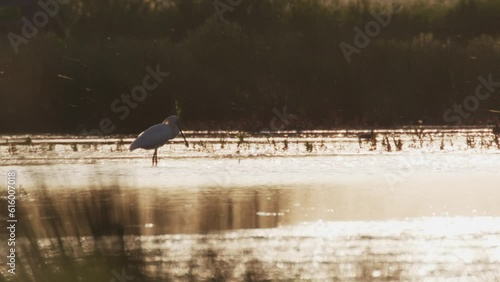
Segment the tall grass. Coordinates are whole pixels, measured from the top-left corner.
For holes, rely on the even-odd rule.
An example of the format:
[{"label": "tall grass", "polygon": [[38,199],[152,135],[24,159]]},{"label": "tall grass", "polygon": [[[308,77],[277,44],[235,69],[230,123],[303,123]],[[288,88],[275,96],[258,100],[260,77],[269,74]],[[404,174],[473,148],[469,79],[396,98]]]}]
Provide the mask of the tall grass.
[{"label": "tall grass", "polygon": [[[49,192],[46,187],[20,197],[17,205],[16,254],[16,276],[5,272],[5,276],[0,276],[5,281],[109,281],[114,277],[112,270],[122,273],[122,269],[128,274],[137,277],[138,281],[155,281],[146,278],[140,270],[142,266],[141,249],[139,245],[134,252],[127,252],[124,241],[126,223],[137,220],[132,211],[128,212],[124,207],[124,203],[111,194],[121,191],[116,188],[94,189],[90,191],[80,191],[76,194],[67,194],[59,192]],[[130,205],[134,205],[133,201],[128,203]],[[131,196],[128,200],[134,200]]]},{"label": "tall grass", "polygon": [[[119,281],[114,274],[125,274],[133,279],[127,281],[198,281],[208,275],[214,281],[230,281],[231,275],[239,263],[216,258],[221,254],[203,241],[209,239],[200,237],[198,246],[182,246],[190,252],[187,264],[189,272],[181,266],[186,261],[178,260],[175,266],[169,264],[172,257],[169,253],[163,258],[161,254],[170,250],[167,244],[182,244],[183,237],[187,241],[198,238],[191,233],[204,234],[223,230],[253,228],[275,228],[277,224],[274,218],[259,218],[256,214],[260,204],[269,205],[268,194],[260,195],[257,191],[254,199],[243,199],[235,193],[225,193],[201,192],[195,195],[204,197],[206,201],[199,210],[192,207],[184,211],[178,210],[182,205],[175,198],[175,192],[162,192],[144,189],[139,191],[120,186],[97,186],[86,189],[50,189],[43,185],[28,192],[19,189],[16,211],[16,275],[7,274],[6,265],[0,266],[0,281],[48,281],[52,282],[67,281],[100,282]],[[253,281],[252,277],[265,277],[264,270],[260,268],[260,262],[256,260],[251,264],[245,265],[245,271],[250,278],[245,281]],[[165,249],[156,249],[142,246],[142,242],[165,247]],[[162,235],[178,234],[178,238],[164,239]],[[8,237],[6,229],[0,231],[0,236]],[[6,221],[5,216],[1,216],[1,220]],[[2,253],[7,253],[4,248]]]}]

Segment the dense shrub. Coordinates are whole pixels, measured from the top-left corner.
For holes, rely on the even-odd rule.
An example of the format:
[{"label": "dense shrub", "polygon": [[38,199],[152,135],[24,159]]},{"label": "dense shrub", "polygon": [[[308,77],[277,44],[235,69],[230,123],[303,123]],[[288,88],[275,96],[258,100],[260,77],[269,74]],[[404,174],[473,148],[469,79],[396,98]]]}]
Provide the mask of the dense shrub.
[{"label": "dense shrub", "polygon": [[[280,110],[284,107],[297,118],[290,126],[295,127],[390,125],[407,124],[423,118],[427,123],[443,123],[443,112],[455,103],[462,103],[466,96],[474,94],[478,76],[491,74],[500,82],[500,2],[491,0],[459,0],[443,2],[415,0],[403,2],[401,13],[392,16],[391,23],[348,63],[338,45],[342,42],[353,44],[355,26],[363,29],[373,18],[370,11],[386,11],[389,6],[385,1],[371,1],[245,0],[233,10],[224,12],[224,21],[220,21],[211,1],[186,0],[166,1],[116,1],[89,0],[72,2],[62,8],[59,17],[65,23],[66,37],[49,31],[21,45],[19,54],[14,53],[6,36],[10,31],[20,34],[20,27],[9,27],[0,38],[0,132],[80,132],[84,128],[98,128],[101,119],[110,118],[118,128],[114,132],[135,132],[179,110],[186,125],[194,129],[213,123],[222,128],[258,129],[269,123],[273,107]],[[145,67],[158,65],[171,75],[123,120],[109,108],[113,101],[140,83],[146,74]],[[485,110],[500,109],[499,89],[490,99],[483,101],[466,123],[479,123],[498,116]]]}]

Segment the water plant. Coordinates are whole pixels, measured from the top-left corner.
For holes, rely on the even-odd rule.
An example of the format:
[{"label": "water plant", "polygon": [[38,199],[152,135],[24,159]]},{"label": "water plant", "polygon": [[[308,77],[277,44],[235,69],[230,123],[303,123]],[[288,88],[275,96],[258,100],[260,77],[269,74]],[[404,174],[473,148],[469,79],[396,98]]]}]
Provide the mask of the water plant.
[{"label": "water plant", "polygon": [[193,142],[194,145],[196,145],[196,144],[200,147],[206,150],[207,149],[206,146],[206,142],[201,140],[197,142]]},{"label": "water plant", "polygon": [[227,142],[225,137],[220,137],[219,141],[220,145],[220,149],[224,149],[225,147],[225,145]]},{"label": "water plant", "polygon": [[41,151],[44,152],[49,152],[54,150],[54,144],[52,143],[42,143],[40,147],[41,147]]},{"label": "water plant", "polygon": [[123,138],[120,138],[116,143],[116,151],[122,151],[127,149],[124,147],[124,143]]},{"label": "water plant", "polygon": [[372,151],[375,151],[377,148],[377,142],[376,135],[372,135],[371,139],[370,140],[370,149],[368,150]]},{"label": "water plant", "polygon": [[493,142],[496,144],[498,149],[500,149],[500,144],[499,135],[497,134],[496,133],[493,137]]},{"label": "water plant", "polygon": [[313,144],[311,142],[307,141],[304,143],[304,147],[305,146],[307,152],[311,153],[313,149]]},{"label": "water plant", "polygon": [[327,149],[327,145],[326,147],[324,140],[321,140],[320,142],[320,146],[318,146],[322,149],[326,150]]},{"label": "water plant", "polygon": [[11,154],[15,154],[17,151],[16,145],[14,144],[9,144],[8,152]]},{"label": "water plant", "polygon": [[415,128],[414,130],[415,134],[419,140],[422,140],[424,133],[423,134],[423,129],[421,128]]},{"label": "water plant", "polygon": [[238,140],[237,146],[238,148],[241,144],[245,143],[244,137],[245,139],[245,134],[243,132],[239,132],[237,136]]},{"label": "water plant", "polygon": [[391,145],[389,141],[387,136],[386,135],[383,139],[382,137],[382,145],[386,150],[386,151],[390,152],[392,150]]},{"label": "water plant", "polygon": [[484,136],[482,135],[481,134],[480,144],[480,148],[485,149],[491,149],[489,148],[493,145],[492,144],[491,140],[485,140]]},{"label": "water plant", "polygon": [[471,135],[468,134],[466,137],[466,140],[467,148],[472,149],[474,149],[476,146],[475,137]]},{"label": "water plant", "polygon": [[393,141],[397,151],[401,151],[402,149],[403,143],[401,139],[399,138],[397,141],[393,135]]},{"label": "water plant", "polygon": [[282,149],[284,151],[288,150],[288,140],[286,139],[283,141],[284,145]]}]

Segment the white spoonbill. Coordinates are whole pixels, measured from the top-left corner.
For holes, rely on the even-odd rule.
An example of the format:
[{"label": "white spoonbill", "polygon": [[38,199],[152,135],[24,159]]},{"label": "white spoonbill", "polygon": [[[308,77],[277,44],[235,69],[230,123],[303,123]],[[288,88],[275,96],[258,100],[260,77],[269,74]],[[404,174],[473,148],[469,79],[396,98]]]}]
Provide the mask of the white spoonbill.
[{"label": "white spoonbill", "polygon": [[171,139],[175,138],[180,132],[185,142],[186,147],[189,146],[183,133],[179,125],[179,118],[174,115],[170,116],[161,123],[153,126],[142,132],[132,143],[129,148],[130,151],[140,148],[148,150],[154,149],[154,153],[152,159],[152,163],[154,167],[158,163],[157,152],[158,148],[164,145]]}]

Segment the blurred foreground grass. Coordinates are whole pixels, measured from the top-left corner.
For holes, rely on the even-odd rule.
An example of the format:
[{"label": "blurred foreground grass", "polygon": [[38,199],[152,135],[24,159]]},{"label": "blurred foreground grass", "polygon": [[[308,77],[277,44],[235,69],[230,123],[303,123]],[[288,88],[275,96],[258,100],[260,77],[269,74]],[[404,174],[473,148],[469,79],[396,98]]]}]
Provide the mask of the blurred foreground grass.
[{"label": "blurred foreground grass", "polygon": [[[388,193],[360,186],[355,189],[308,185],[288,189],[282,185],[245,187],[238,189],[215,187],[204,189],[151,189],[144,187],[137,189],[118,184],[106,186],[97,184],[84,188],[35,186],[28,189],[19,186],[17,197],[16,277],[8,274],[6,265],[0,265],[0,281],[90,281],[299,281],[400,281],[425,280],[472,281],[498,281],[499,218],[487,213],[456,217],[447,215],[429,216],[428,203],[441,207],[443,191],[429,187],[424,192],[429,198],[417,196],[402,190],[406,197],[397,196],[398,192]],[[495,206],[489,190],[467,189],[463,195],[451,186],[456,198],[445,196],[451,202],[457,202],[457,208],[476,202],[470,194],[471,190],[486,201],[476,201],[477,207]],[[387,220],[398,213],[395,198],[404,209],[420,210],[413,200],[418,199],[425,211],[415,219]],[[355,212],[384,215],[379,218],[364,220]],[[8,238],[7,229],[1,228],[0,233],[1,238]],[[7,253],[5,244],[0,244],[0,253]],[[0,221],[6,222],[5,213],[0,213]],[[422,193],[423,188],[418,188],[415,193]]]},{"label": "blurred foreground grass", "polygon": [[[124,272],[132,276],[136,277],[135,281],[160,281],[146,278],[141,271],[141,265],[142,259],[139,248],[133,253],[127,252],[124,242],[125,222],[134,222],[134,209],[125,210],[124,207],[134,207],[133,203],[120,201],[112,194],[121,192],[119,188],[94,189],[90,191],[73,193],[49,192],[45,186],[29,194],[20,192],[17,204],[16,275],[10,275],[2,264],[2,281],[113,281],[113,272],[120,273]],[[9,236],[3,229],[2,236]],[[134,197],[128,197],[129,202]]]},{"label": "blurred foreground grass", "polygon": [[[212,281],[226,281],[233,273],[238,261],[225,262],[217,259],[218,253],[205,243],[203,236],[199,238],[201,249],[190,245],[180,246],[191,252],[183,254],[188,256],[187,269],[174,268],[166,257],[161,256],[161,250],[143,248],[141,242],[151,239],[156,242],[161,242],[161,234],[178,234],[180,239],[199,233],[203,234],[236,228],[276,227],[276,221],[271,218],[256,219],[259,198],[263,198],[256,193],[255,200],[234,200],[231,196],[201,192],[202,197],[207,199],[207,204],[198,209],[192,207],[184,209],[186,205],[177,203],[175,192],[162,194],[155,190],[130,190],[118,185],[110,187],[91,187],[87,189],[60,189],[52,190],[42,185],[39,189],[27,191],[22,188],[18,189],[16,241],[16,276],[7,272],[7,265],[1,265],[0,281],[48,281],[52,282],[83,281],[95,282],[108,281],[196,281],[210,277]],[[259,263],[255,263],[245,265],[245,281],[254,281],[253,276],[265,274],[259,272]],[[7,229],[1,229],[0,236],[8,237]],[[6,244],[1,244],[0,251],[7,254]],[[6,217],[2,215],[1,221],[6,223]],[[125,276],[131,279],[119,280]]]}]

